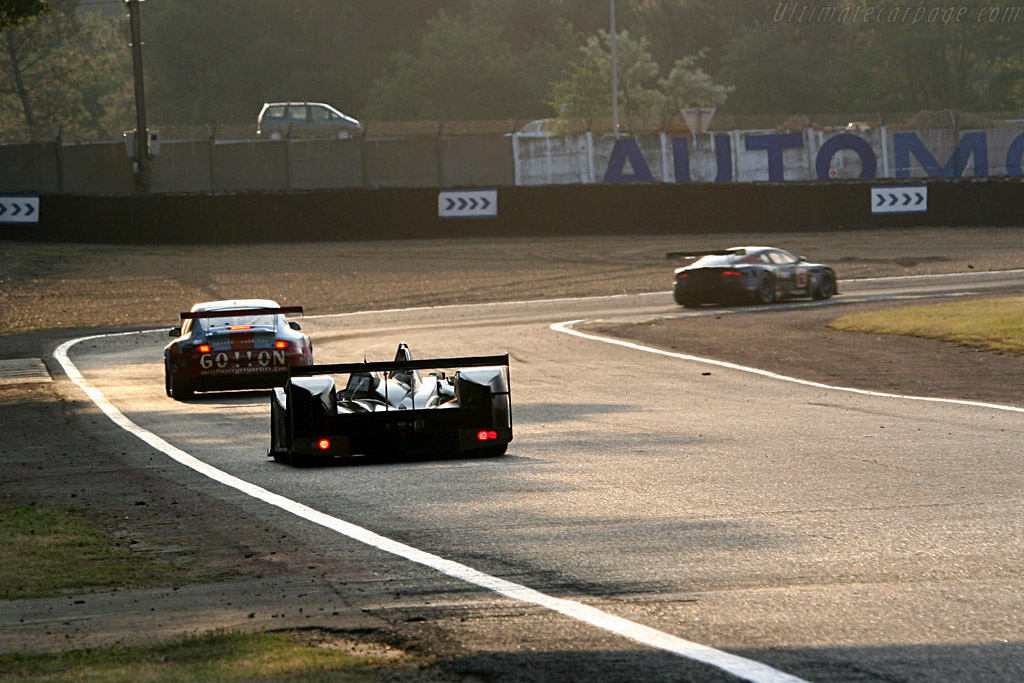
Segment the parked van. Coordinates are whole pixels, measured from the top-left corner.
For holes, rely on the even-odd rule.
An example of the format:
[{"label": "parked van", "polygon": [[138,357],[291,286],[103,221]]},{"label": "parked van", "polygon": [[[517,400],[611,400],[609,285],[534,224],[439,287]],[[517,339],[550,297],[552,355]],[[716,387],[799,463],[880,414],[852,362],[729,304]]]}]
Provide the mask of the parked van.
[{"label": "parked van", "polygon": [[287,137],[323,137],[346,138],[357,135],[363,130],[359,121],[344,114],[327,104],[312,102],[280,102],[264,104],[258,118],[257,135],[275,140]]}]

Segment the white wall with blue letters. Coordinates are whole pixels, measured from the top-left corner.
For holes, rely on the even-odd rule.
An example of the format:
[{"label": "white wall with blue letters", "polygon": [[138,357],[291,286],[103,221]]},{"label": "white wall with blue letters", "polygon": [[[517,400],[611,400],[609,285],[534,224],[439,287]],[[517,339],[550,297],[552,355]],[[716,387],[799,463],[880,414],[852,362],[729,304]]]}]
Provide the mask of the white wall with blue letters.
[{"label": "white wall with blue letters", "polygon": [[881,128],[855,133],[808,130],[791,132],[747,130],[675,137],[663,134],[616,138],[587,135],[544,138],[516,138],[513,145],[516,185],[596,183],[771,182],[887,178],[944,178],[1024,175],[1024,127],[1014,125],[980,130],[933,129],[910,131]]}]

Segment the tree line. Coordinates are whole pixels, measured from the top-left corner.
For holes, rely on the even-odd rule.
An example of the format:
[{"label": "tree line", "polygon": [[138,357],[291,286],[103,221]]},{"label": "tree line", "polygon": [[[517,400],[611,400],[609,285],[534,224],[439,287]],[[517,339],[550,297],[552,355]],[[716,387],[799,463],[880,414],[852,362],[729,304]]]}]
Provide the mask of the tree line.
[{"label": "tree line", "polygon": [[[853,0],[794,2],[773,0],[366,0],[148,0],[141,5],[148,121],[156,126],[251,124],[264,101],[322,100],[363,121],[465,120],[554,118],[593,121],[610,115],[611,7],[615,7],[619,101],[625,121],[635,117],[668,122],[685,106],[715,106],[727,114],[794,114],[820,112],[910,112],[948,108],[969,111],[1020,111],[1024,104],[1024,21],[1020,6],[1008,0],[967,0],[956,7],[928,0],[894,7]],[[64,138],[105,139],[135,125],[128,26],[123,0],[0,0],[0,137],[9,140]]]}]

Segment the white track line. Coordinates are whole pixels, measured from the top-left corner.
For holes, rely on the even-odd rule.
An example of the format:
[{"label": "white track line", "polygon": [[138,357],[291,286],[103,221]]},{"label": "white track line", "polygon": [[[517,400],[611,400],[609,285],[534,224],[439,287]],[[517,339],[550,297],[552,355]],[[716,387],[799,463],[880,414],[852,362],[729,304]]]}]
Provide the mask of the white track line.
[{"label": "white track line", "polygon": [[415,548],[380,535],[364,528],[326,514],[217,469],[174,446],[155,434],[134,423],[110,402],[103,393],[88,383],[68,355],[69,350],[77,344],[88,340],[142,333],[132,332],[82,337],[65,342],[54,351],[54,357],[67,375],[110,420],[147,444],[181,464],[226,486],[362,543],[520,602],[530,603],[627,638],[641,644],[715,667],[751,683],[808,683],[802,679],[772,668],[762,663],[710,648],[608,613],[579,602],[550,596],[522,585],[489,575],[462,564]]},{"label": "white track line", "polygon": [[668,351],[618,339],[585,333],[573,329],[574,325],[586,322],[585,320],[574,320],[550,325],[551,330],[590,340],[615,345],[630,349],[687,361],[702,363],[758,375],[769,378],[823,389],[853,393],[869,396],[898,399],[964,405],[1006,411],[1024,413],[1024,408],[1013,406],[965,400],[905,395],[843,387],[787,376],[760,369],[717,360]]}]

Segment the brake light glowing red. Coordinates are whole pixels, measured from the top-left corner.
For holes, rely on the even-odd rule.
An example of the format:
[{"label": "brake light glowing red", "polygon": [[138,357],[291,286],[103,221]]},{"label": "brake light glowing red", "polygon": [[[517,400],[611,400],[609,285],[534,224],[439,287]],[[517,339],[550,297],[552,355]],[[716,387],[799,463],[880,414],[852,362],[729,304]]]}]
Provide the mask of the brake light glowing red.
[{"label": "brake light glowing red", "polygon": [[288,346],[288,341],[279,340],[274,342],[274,347],[277,349],[286,349]]},{"label": "brake light glowing red", "polygon": [[209,353],[211,350],[211,346],[208,344],[200,344],[198,347],[199,352],[204,353]]},{"label": "brake light glowing red", "polygon": [[239,325],[235,326],[229,326],[228,329],[233,331],[242,330],[247,330],[251,329],[251,325]]},{"label": "brake light glowing red", "polygon": [[331,441],[328,439],[320,439],[317,443],[317,447],[321,450],[329,450],[331,446]]},{"label": "brake light glowing red", "polygon": [[492,431],[482,430],[477,433],[477,440],[482,441],[493,440],[498,438],[497,432],[492,430]]},{"label": "brake light glowing red", "polygon": [[727,270],[721,272],[721,277],[742,277],[743,273],[739,271]]},{"label": "brake light glowing red", "polygon": [[682,279],[688,277],[688,273],[682,272],[678,273],[677,274],[677,279]]}]

